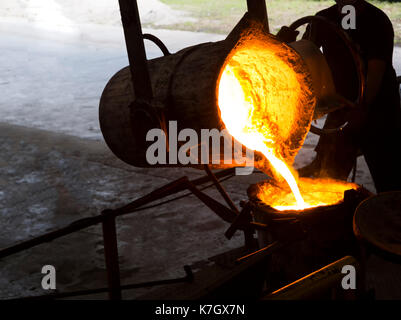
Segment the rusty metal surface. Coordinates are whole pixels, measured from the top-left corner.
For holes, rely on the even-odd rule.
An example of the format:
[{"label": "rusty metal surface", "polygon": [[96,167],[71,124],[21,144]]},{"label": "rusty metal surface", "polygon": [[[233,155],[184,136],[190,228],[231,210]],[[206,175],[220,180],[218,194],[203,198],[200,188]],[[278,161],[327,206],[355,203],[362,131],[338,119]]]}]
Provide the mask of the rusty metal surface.
[{"label": "rusty metal surface", "polygon": [[269,30],[268,15],[265,0],[247,0],[247,6],[248,12],[251,16],[253,18],[258,20],[264,24],[267,30]]}]

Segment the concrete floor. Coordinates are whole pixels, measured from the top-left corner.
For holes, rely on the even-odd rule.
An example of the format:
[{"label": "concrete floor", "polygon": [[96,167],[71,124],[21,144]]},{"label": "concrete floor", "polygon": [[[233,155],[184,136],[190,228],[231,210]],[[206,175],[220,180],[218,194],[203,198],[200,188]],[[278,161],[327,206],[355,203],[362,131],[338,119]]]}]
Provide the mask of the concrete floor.
[{"label": "concrete floor", "polygon": [[[122,68],[128,65],[128,61],[122,27],[82,26],[80,34],[62,34],[34,28],[29,23],[0,21],[0,91],[0,105],[1,121],[98,140],[102,140],[98,117],[98,107],[101,94],[109,79]],[[152,33],[161,39],[172,53],[185,47],[204,42],[221,40],[224,36],[211,34],[180,31],[143,29],[143,33]],[[161,51],[149,41],[145,41],[148,60],[162,55]]]},{"label": "concrete floor", "polygon": [[[128,166],[116,159],[103,143],[40,130],[1,123],[0,128],[2,134],[0,138],[1,155],[0,166],[0,219],[3,231],[0,237],[0,247],[4,247],[68,224],[74,220],[99,214],[101,210],[120,206],[182,176],[199,177],[203,173],[194,169],[141,169]],[[243,239],[240,233],[229,241],[223,235],[228,225],[195,198],[191,196],[177,202],[173,202],[155,209],[146,210],[118,219],[119,253],[124,283],[179,277],[183,274],[183,266],[242,245]],[[94,227],[2,260],[0,264],[0,299],[42,293],[40,269],[46,264],[54,265],[57,271],[57,282],[59,290],[72,290],[106,286],[105,279],[101,227]],[[249,183],[263,179],[263,175],[255,174],[247,177],[236,177],[223,183],[235,202],[246,199],[246,189]],[[219,200],[218,193],[211,188],[207,193]]]},{"label": "concrete floor", "polygon": [[[66,225],[77,219],[97,215],[104,209],[118,207],[184,175],[194,179],[203,173],[194,169],[142,169],[129,166],[115,158],[104,143],[37,129],[0,123],[0,147],[2,151],[0,159],[0,220],[2,228],[0,247],[5,247]],[[243,244],[243,238],[240,232],[231,240],[224,239],[224,232],[228,226],[196,198],[191,196],[179,201],[118,218],[117,223],[121,272],[124,284],[183,276],[183,266],[189,264],[201,266],[198,262]],[[99,225],[7,258],[0,261],[0,299],[42,294],[46,293],[41,287],[41,269],[43,265],[50,264],[55,266],[57,273],[57,288],[61,291],[79,290],[106,286],[106,282],[101,229]],[[368,264],[368,286],[376,288],[376,297],[384,299],[401,299],[401,266],[384,260],[376,256],[370,256]],[[236,204],[245,199],[247,186],[263,179],[263,175],[256,173],[249,176],[237,176],[222,183]],[[146,292],[142,289],[127,292],[124,298],[134,298]],[[221,199],[219,194],[213,189],[205,191],[217,199]],[[90,298],[106,298],[103,294]]]}]

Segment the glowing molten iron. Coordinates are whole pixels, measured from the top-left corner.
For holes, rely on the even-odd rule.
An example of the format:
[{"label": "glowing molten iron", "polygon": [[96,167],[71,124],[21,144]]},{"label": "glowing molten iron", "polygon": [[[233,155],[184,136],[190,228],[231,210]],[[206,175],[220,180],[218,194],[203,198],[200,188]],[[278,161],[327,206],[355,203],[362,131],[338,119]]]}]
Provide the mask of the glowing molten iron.
[{"label": "glowing molten iron", "polygon": [[[290,167],[295,156],[302,144],[309,129],[312,119],[315,102],[309,79],[309,75],[300,56],[292,49],[286,45],[279,42],[272,37],[256,30],[254,30],[243,37],[227,58],[221,72],[218,87],[218,102],[221,118],[226,128],[234,138],[248,148],[261,152],[268,161],[254,163],[256,167],[267,173],[273,168],[272,172],[275,179],[283,185],[283,177],[293,193],[279,189],[274,196],[267,188],[260,191],[260,199],[279,210],[300,210],[311,207],[328,204],[339,201],[338,197],[328,197],[329,191],[310,196],[313,184],[302,179],[301,192]],[[339,188],[343,191],[350,187]]]},{"label": "glowing molten iron", "polygon": [[[322,179],[300,178],[298,181],[299,188],[304,200],[308,207],[313,207],[329,205],[340,203],[343,199],[345,191],[351,189],[357,189],[358,185],[351,183],[330,179]],[[266,183],[259,188],[258,199],[280,211],[289,210],[300,210],[300,209],[293,196],[286,188],[280,188]]]}]

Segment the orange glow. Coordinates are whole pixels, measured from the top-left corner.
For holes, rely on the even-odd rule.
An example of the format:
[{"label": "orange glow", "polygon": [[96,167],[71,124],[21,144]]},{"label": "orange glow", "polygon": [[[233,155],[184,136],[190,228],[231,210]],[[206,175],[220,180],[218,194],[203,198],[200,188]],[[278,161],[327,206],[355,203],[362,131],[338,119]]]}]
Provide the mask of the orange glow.
[{"label": "orange glow", "polygon": [[[351,189],[357,189],[359,185],[342,181],[331,179],[322,179],[300,178],[298,181],[298,185],[301,193],[306,203],[308,208],[320,206],[332,205],[340,203],[343,199],[345,191]],[[267,204],[279,211],[290,210],[300,210],[291,193],[287,190],[273,185],[269,183],[266,183],[260,187],[258,194],[258,198]]]},{"label": "orange glow", "polygon": [[293,199],[296,203],[296,208],[301,209],[309,207],[301,195],[294,176],[288,166],[304,141],[312,119],[315,101],[308,80],[308,72],[300,67],[304,63],[295,51],[266,34],[253,29],[253,32],[243,37],[239,44],[228,57],[222,70],[218,86],[218,102],[221,118],[226,128],[234,138],[248,148],[261,152],[268,161],[262,161],[254,165],[266,173],[272,172],[276,180],[281,181],[283,177],[291,189]]}]

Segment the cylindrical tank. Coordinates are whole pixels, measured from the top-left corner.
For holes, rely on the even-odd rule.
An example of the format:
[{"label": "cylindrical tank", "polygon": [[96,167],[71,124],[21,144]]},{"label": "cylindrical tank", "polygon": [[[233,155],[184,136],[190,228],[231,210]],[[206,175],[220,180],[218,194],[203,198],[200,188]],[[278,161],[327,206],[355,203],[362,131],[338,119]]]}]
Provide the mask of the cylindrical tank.
[{"label": "cylindrical tank", "polygon": [[[188,128],[195,130],[200,137],[202,129],[215,129],[222,131],[225,127],[220,118],[218,103],[218,84],[222,69],[231,52],[235,49],[244,33],[251,34],[253,29],[266,33],[272,41],[279,41],[259,27],[256,23],[245,19],[241,21],[225,40],[216,42],[204,43],[183,49],[174,54],[147,61],[154,97],[152,101],[136,101],[134,90],[132,86],[130,69],[126,67],[115,74],[108,82],[101,97],[99,112],[100,126],[106,143],[117,157],[132,165],[140,167],[147,167],[151,166],[146,158],[146,152],[152,143],[146,140],[146,134],[153,128],[159,128],[165,131],[168,149],[171,136],[169,129],[169,121],[177,121],[177,131]],[[297,110],[301,116],[299,120],[300,126],[283,144],[284,149],[292,150],[286,155],[290,163],[301,146],[309,128],[314,110],[314,105],[306,105]],[[315,88],[311,88],[318,100],[324,95],[331,95],[331,91],[318,88],[320,79],[316,72],[324,58],[321,54],[320,59],[310,59],[302,60],[303,49],[298,53],[299,57],[293,62],[293,66],[298,72],[309,73],[308,68],[315,70],[306,76],[311,78],[311,82]],[[230,164],[223,163],[222,153],[217,158],[221,159],[221,163],[211,162],[216,156],[212,154],[212,150],[208,150],[210,163],[215,168],[246,165],[235,161]],[[192,167],[203,168],[203,164],[199,159],[199,164],[187,164]],[[288,50],[297,51],[297,45],[293,46],[295,50],[282,43]],[[183,166],[179,163],[173,164],[169,163],[161,166]],[[220,139],[221,153],[224,149],[224,140]],[[318,54],[318,49],[313,51],[314,55]],[[313,60],[318,64],[313,67]]]},{"label": "cylindrical tank", "polygon": [[228,53],[232,49],[225,40],[213,43],[205,43],[184,49],[174,54],[147,61],[153,90],[155,95],[154,100],[145,104],[132,105],[136,99],[131,82],[131,75],[129,67],[125,67],[114,75],[105,87],[100,101],[99,116],[101,129],[106,142],[112,151],[122,160],[135,166],[144,167],[149,166],[146,160],[146,150],[150,143],[146,143],[145,135],[147,131],[153,128],[160,128],[168,132],[168,121],[177,121],[178,131],[185,128],[191,128],[198,132],[204,128],[213,128],[222,129],[222,124],[219,118],[216,103],[216,84],[220,69]]}]

